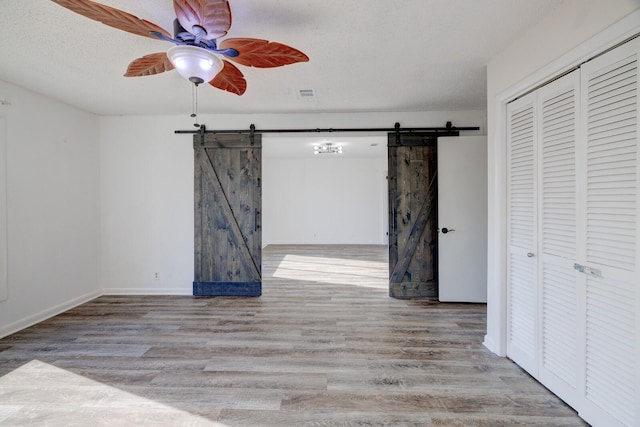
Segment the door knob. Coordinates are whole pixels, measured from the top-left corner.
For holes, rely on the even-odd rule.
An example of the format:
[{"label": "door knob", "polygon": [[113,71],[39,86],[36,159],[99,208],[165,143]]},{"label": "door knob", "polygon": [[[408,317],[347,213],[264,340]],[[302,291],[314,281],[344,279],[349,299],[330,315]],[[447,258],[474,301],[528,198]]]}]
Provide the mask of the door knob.
[{"label": "door knob", "polygon": [[527,257],[531,258],[534,257],[534,253],[530,252],[528,252],[527,255]]},{"label": "door knob", "polygon": [[444,226],[441,230],[443,234],[447,234],[447,233],[455,231],[454,229],[450,229],[445,227]]}]

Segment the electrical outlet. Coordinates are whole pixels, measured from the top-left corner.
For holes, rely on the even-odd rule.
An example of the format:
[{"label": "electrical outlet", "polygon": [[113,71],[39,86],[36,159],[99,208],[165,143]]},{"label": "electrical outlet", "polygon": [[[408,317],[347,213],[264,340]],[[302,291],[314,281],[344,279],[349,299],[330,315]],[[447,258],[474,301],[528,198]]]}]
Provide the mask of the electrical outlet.
[{"label": "electrical outlet", "polygon": [[154,280],[159,280],[159,274],[158,272],[154,272]]}]

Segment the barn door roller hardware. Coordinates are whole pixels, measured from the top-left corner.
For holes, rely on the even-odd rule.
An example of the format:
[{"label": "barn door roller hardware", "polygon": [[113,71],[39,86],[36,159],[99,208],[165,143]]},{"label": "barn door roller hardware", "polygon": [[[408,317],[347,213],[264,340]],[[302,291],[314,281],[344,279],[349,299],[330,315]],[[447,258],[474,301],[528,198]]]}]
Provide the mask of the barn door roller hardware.
[{"label": "barn door roller hardware", "polygon": [[334,133],[338,132],[342,133],[363,132],[385,132],[383,133],[395,132],[398,136],[401,134],[425,132],[443,136],[450,135],[460,131],[475,131],[481,129],[478,127],[456,127],[452,125],[452,122],[448,121],[444,127],[421,127],[401,128],[399,122],[392,128],[331,128],[299,129],[257,129],[253,123],[249,129],[229,130],[209,130],[202,124],[198,130],[176,130],[175,134],[200,134],[203,139],[205,133],[210,134],[236,134],[243,135],[248,134],[252,139],[255,134],[282,133]]}]

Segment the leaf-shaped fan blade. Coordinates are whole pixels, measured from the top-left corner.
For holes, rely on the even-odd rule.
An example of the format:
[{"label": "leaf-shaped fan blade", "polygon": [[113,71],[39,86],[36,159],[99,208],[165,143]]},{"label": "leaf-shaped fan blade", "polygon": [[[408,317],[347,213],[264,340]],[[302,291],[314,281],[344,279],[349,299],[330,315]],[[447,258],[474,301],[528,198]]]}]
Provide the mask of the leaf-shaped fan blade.
[{"label": "leaf-shaped fan blade", "polygon": [[277,67],[299,62],[306,62],[310,60],[305,54],[298,50],[289,46],[275,42],[270,42],[266,40],[247,38],[232,38],[222,41],[219,45],[219,49],[224,49],[231,48],[237,50],[239,54],[237,57],[230,57],[228,58],[242,65],[265,68]]},{"label": "leaf-shaped fan blade", "polygon": [[144,56],[135,60],[129,64],[127,71],[124,76],[127,77],[134,77],[154,75],[157,74],[174,69],[174,67],[167,57],[166,52],[161,52]]},{"label": "leaf-shaped fan blade", "polygon": [[223,68],[214,78],[210,83],[213,86],[220,89],[240,95],[245,93],[247,86],[246,81],[241,71],[231,63],[223,60]]},{"label": "leaf-shaped fan blade", "polygon": [[197,26],[201,27],[208,33],[201,38],[212,40],[226,35],[231,25],[232,18],[230,8],[227,0],[174,0],[174,8],[179,22],[184,29],[194,34],[193,26]]},{"label": "leaf-shaped fan blade", "polygon": [[170,33],[155,24],[137,17],[126,12],[88,0],[51,0],[54,2],[66,8],[86,17],[100,22],[106,25],[135,34],[156,39],[149,32],[157,32],[171,38]]}]

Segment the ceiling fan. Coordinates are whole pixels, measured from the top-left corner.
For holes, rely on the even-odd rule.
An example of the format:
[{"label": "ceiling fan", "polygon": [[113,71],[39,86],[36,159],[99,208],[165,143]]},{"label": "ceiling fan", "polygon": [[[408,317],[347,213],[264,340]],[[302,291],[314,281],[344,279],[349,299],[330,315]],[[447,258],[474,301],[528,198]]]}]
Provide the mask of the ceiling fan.
[{"label": "ceiling fan", "polygon": [[214,87],[239,95],[245,94],[247,86],[244,76],[237,67],[222,57],[242,65],[263,68],[278,67],[299,62],[306,62],[310,59],[302,52],[292,47],[279,43],[260,39],[246,38],[229,38],[221,41],[217,39],[226,35],[232,23],[231,10],[227,0],[173,0],[176,17],[174,21],[174,38],[169,32],[155,24],[118,9],[88,0],[51,0],[55,3],[84,16],[115,28],[138,35],[172,42],[176,45],[167,51],[146,55],[131,62],[124,76],[130,77],[155,75],[175,68],[181,75],[196,85],[207,82]]}]

